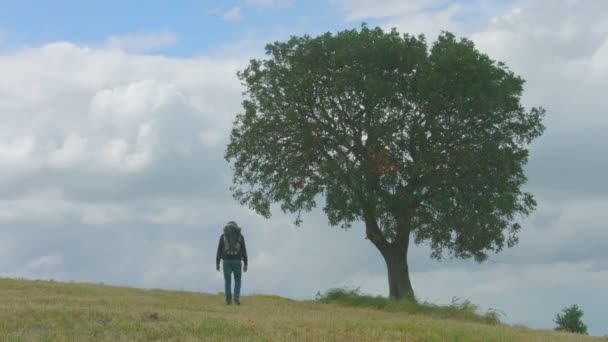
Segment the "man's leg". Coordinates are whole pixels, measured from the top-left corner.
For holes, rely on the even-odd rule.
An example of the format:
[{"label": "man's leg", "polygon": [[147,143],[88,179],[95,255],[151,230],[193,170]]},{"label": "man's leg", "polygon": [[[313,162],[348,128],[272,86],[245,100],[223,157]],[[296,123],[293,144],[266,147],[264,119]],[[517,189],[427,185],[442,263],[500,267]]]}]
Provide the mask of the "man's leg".
[{"label": "man's leg", "polygon": [[223,269],[225,284],[225,296],[226,304],[230,305],[232,300],[231,291],[231,279],[232,267],[231,263],[227,260],[223,260]]},{"label": "man's leg", "polygon": [[241,285],[242,265],[240,260],[236,260],[238,261],[234,261],[233,268],[234,276],[235,280],[234,295],[235,304],[240,305],[240,293]]}]

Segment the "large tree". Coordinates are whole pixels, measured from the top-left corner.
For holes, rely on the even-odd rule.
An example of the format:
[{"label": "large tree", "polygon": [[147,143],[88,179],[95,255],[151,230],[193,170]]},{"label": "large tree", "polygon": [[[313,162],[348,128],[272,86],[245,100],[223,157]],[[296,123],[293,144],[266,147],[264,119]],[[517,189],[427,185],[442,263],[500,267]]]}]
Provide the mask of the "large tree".
[{"label": "large tree", "polygon": [[537,206],[532,195],[520,189],[527,180],[522,169],[528,158],[527,144],[543,133],[543,108],[526,111],[520,102],[524,81],[504,65],[479,52],[469,39],[457,39],[449,32],[442,33],[429,49],[424,37],[372,29],[364,25],[359,29],[312,37],[306,35],[266,45],[266,59],[254,59],[238,76],[245,87],[243,112],[237,116],[225,154],[226,160],[233,163],[233,196],[242,203],[268,219],[272,203],[280,203],[283,212],[297,213],[295,224],[301,224],[300,212],[312,210],[320,199],[325,199],[324,209],[330,225],[349,229],[353,222],[364,221],[366,236],[384,257],[388,272],[390,298],[415,297],[408,272],[407,253],[411,238],[416,243],[429,242],[433,258],[454,257],[484,261],[489,254],[515,245],[520,227],[516,220],[528,214]]}]

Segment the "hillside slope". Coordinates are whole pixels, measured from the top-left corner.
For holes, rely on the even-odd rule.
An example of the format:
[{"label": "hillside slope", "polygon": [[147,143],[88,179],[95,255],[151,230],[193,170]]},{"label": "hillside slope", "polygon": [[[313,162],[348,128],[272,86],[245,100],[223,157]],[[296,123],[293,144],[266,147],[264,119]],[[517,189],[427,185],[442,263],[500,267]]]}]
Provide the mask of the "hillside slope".
[{"label": "hillside slope", "polygon": [[0,341],[87,341],[148,341],[152,340],[193,341],[207,340],[216,341],[456,341],[606,341],[606,339],[586,337],[570,334],[469,322],[459,320],[431,318],[427,316],[348,307],[314,302],[300,302],[272,296],[259,296],[243,297],[241,307],[224,305],[222,296],[199,293],[114,287],[88,284],[0,279]]}]

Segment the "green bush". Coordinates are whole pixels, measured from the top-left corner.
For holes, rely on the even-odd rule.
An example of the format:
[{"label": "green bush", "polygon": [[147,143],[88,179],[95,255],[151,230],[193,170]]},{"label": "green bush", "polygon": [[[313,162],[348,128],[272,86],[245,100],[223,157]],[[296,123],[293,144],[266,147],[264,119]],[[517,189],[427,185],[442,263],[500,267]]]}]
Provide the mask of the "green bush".
[{"label": "green bush", "polygon": [[563,316],[558,313],[555,322],[558,326],[554,330],[562,331],[566,331],[570,332],[583,334],[587,335],[587,326],[583,323],[581,319],[583,315],[583,311],[576,305],[570,305],[572,306],[562,309]]},{"label": "green bush", "polygon": [[491,308],[486,314],[482,315],[477,313],[478,307],[467,300],[461,301],[456,297],[453,298],[451,304],[446,306],[437,305],[426,302],[422,303],[412,300],[405,299],[397,300],[386,298],[386,297],[361,294],[359,288],[352,289],[334,288],[317,297],[319,301],[325,303],[334,303],[356,307],[363,307],[389,311],[401,311],[416,314],[423,314],[435,317],[444,318],[452,318],[494,324],[500,323],[500,316],[497,310]]}]

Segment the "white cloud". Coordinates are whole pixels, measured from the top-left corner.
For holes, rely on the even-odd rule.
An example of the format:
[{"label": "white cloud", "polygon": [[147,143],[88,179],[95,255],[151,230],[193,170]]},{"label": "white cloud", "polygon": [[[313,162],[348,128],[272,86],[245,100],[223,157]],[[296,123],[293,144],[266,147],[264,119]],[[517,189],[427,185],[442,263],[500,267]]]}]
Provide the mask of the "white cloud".
[{"label": "white cloud", "polygon": [[136,141],[131,145],[123,138],[113,138],[104,145],[101,150],[100,159],[103,164],[111,170],[131,172],[136,172],[141,171],[152,163],[154,156],[154,150],[158,142],[158,134],[153,122],[145,122],[139,127]]},{"label": "white cloud", "polygon": [[105,205],[87,205],[82,208],[82,222],[86,225],[106,225],[118,222],[122,222],[128,220],[130,217],[127,206],[123,205],[117,205],[107,204]]},{"label": "white cloud", "polygon": [[27,262],[26,267],[33,270],[47,269],[51,269],[61,267],[63,263],[63,259],[62,255],[58,254],[52,254],[50,255],[46,255]]},{"label": "white cloud", "polygon": [[223,15],[223,19],[227,21],[238,21],[242,19],[242,16],[240,7],[236,6],[235,6],[226,11]]},{"label": "white cloud", "polygon": [[368,18],[383,18],[394,17],[411,14],[432,6],[436,6],[446,2],[445,0],[412,0],[408,1],[396,0],[331,0],[331,2],[346,10],[348,20],[358,20]]},{"label": "white cloud", "polygon": [[39,189],[39,191],[22,194],[6,199],[4,198],[0,200],[0,223],[7,224],[22,222],[35,221],[57,222],[65,219],[65,215],[70,209],[69,204],[64,200],[60,191],[53,189]]},{"label": "white cloud", "polygon": [[223,11],[223,9],[219,7],[215,7],[210,9],[206,12],[210,15],[220,15]]},{"label": "white cloud", "polygon": [[31,159],[36,146],[36,141],[34,137],[30,136],[21,136],[13,139],[7,142],[0,142],[0,164],[7,166],[18,166],[34,162]]},{"label": "white cloud", "polygon": [[463,9],[463,5],[455,4],[434,12],[417,12],[389,18],[385,21],[382,25],[385,30],[389,30],[396,27],[401,32],[408,33],[416,36],[423,33],[429,42],[434,41],[439,34],[444,31],[458,32],[462,30],[459,24],[454,21],[454,17],[458,15]]},{"label": "white cloud", "polygon": [[606,75],[608,75],[608,36],[604,42],[594,53],[591,59],[591,66],[590,75],[593,80],[601,82],[605,80]]},{"label": "white cloud", "polygon": [[0,86],[0,112],[6,113],[0,120],[0,181],[24,187],[48,167],[64,173],[79,172],[89,173],[143,172],[149,169],[154,161],[176,157],[170,154],[177,150],[189,151],[178,156],[197,154],[196,146],[200,146],[200,132],[204,129],[209,138],[202,141],[215,146],[220,136],[229,129],[234,116],[240,106],[238,100],[226,103],[225,98],[238,98],[241,90],[235,74],[242,62],[232,58],[213,60],[202,57],[178,59],[157,56],[135,55],[115,49],[82,47],[67,43],[52,43],[37,47],[29,47],[0,55],[0,71],[5,81]]},{"label": "white cloud", "polygon": [[185,104],[187,100],[174,83],[164,83],[149,79],[147,80],[136,81],[126,85],[121,85],[110,88],[97,91],[91,103],[90,111],[92,115],[105,119],[118,126],[133,121],[137,121],[154,115],[160,111]]},{"label": "white cloud", "polygon": [[255,268],[261,272],[267,271],[266,272],[272,271],[274,267],[275,267],[279,264],[280,260],[275,256],[266,251],[261,251],[251,257],[251,263],[256,265]]},{"label": "white cloud", "polygon": [[245,0],[245,2],[248,6],[260,9],[265,9],[280,8],[292,6],[295,2],[295,0]]},{"label": "white cloud", "polygon": [[161,32],[133,33],[129,34],[113,36],[106,39],[105,46],[111,48],[116,48],[132,52],[149,52],[169,47],[175,45],[179,39],[175,33],[168,31],[163,31]]},{"label": "white cloud", "polygon": [[87,140],[74,133],[68,133],[60,147],[54,151],[50,152],[49,161],[51,167],[62,169],[73,167],[77,163],[86,159],[87,157],[86,153],[87,145]]},{"label": "white cloud", "polygon": [[51,253],[32,257],[25,260],[17,267],[10,265],[15,268],[3,268],[3,276],[22,278],[49,279],[68,281],[68,276],[65,270],[65,261],[64,256],[60,253],[49,251]]},{"label": "white cloud", "polygon": [[211,130],[205,129],[199,133],[199,138],[202,145],[206,147],[214,147],[218,145],[222,138],[222,133],[216,130]]},{"label": "white cloud", "polygon": [[[7,199],[0,199],[0,225],[21,224],[65,224],[78,222],[88,226],[105,226],[117,224],[138,223],[157,225],[168,225],[186,227],[203,225],[207,219],[233,205],[232,202],[229,206],[223,199],[193,198],[188,197],[178,198],[165,197],[161,198],[146,198],[135,201],[123,202],[115,200],[105,201],[82,201],[70,198],[61,189],[49,187],[41,189]],[[89,182],[95,182],[93,177]]]}]

